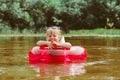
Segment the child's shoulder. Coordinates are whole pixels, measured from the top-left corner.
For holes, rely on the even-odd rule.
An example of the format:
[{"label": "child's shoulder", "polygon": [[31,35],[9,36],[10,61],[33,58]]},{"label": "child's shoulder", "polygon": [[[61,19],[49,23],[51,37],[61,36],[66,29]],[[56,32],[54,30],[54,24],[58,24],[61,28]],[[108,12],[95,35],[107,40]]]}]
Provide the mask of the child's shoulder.
[{"label": "child's shoulder", "polygon": [[65,40],[64,36],[61,36],[60,43],[64,43],[65,41]]}]

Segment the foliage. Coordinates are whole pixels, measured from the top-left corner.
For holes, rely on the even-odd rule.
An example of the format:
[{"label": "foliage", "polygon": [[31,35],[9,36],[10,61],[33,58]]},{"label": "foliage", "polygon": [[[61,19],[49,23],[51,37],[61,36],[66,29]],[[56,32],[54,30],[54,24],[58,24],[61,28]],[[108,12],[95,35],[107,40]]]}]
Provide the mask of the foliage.
[{"label": "foliage", "polygon": [[[78,30],[79,29],[85,29],[104,28],[108,28],[106,29],[112,28],[107,24],[114,24],[112,27],[120,29],[120,0],[1,0],[0,3],[0,24],[2,24],[6,23],[10,30],[14,30],[18,28],[21,33],[26,31],[26,29],[29,30],[34,30],[31,32],[36,33],[40,31],[48,26],[57,25],[57,26],[61,26],[64,31],[67,32],[72,29]],[[0,28],[0,29],[4,29],[2,28]],[[109,18],[109,23],[108,21]]]}]

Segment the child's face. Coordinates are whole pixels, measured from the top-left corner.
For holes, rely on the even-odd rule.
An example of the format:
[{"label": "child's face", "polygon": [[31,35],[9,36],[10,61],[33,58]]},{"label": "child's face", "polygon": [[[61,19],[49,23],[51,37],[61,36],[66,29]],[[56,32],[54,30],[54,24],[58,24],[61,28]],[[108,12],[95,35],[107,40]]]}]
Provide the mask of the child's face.
[{"label": "child's face", "polygon": [[51,41],[54,42],[52,41],[59,42],[60,38],[60,35],[55,32],[48,32],[46,36],[47,41]]}]

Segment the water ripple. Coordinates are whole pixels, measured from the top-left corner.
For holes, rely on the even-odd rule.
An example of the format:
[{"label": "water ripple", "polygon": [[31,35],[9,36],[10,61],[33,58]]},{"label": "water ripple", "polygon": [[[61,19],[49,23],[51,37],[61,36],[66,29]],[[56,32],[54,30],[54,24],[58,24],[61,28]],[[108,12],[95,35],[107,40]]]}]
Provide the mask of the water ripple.
[{"label": "water ripple", "polygon": [[5,73],[6,72],[6,68],[4,68],[0,67],[0,75]]}]

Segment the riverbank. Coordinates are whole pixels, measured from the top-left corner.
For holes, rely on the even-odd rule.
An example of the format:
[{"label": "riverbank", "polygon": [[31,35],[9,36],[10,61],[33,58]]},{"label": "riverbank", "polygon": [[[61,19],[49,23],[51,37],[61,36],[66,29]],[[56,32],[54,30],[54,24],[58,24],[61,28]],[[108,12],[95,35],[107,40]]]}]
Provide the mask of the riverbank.
[{"label": "riverbank", "polygon": [[[64,36],[67,37],[77,37],[75,36],[80,37],[78,36],[82,37],[80,36],[86,36],[87,38],[87,36],[91,37],[89,36],[94,37],[120,37],[120,30],[118,29],[94,29],[90,30],[72,30],[68,33],[67,34],[63,33]],[[17,33],[15,34],[11,33],[7,34],[9,33],[4,34],[6,33],[2,33],[1,32],[0,37],[23,37],[21,36],[26,37],[43,37],[46,35],[43,33],[35,33],[37,34],[33,33],[27,32],[29,33],[25,32],[27,33]]]},{"label": "riverbank", "polygon": [[[120,37],[120,35],[113,35],[99,34],[64,34],[65,37]],[[44,37],[43,33],[42,35],[40,34],[39,34],[0,34],[0,37]]]}]

